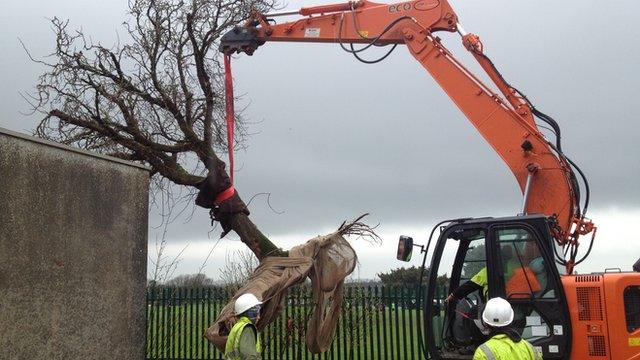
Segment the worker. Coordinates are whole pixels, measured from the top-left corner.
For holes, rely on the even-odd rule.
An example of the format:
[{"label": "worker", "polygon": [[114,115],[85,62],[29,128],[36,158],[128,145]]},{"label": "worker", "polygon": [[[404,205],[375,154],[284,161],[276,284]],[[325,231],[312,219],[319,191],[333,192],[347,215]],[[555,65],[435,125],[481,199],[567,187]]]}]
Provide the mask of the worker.
[{"label": "worker", "polygon": [[[488,295],[488,274],[486,266],[481,269],[469,280],[457,288],[445,299],[445,303],[449,303],[452,299],[461,299],[465,297],[473,292],[477,290],[481,290],[482,299],[486,299]],[[509,255],[512,253],[509,251]],[[511,256],[508,256],[509,260]]]},{"label": "worker", "polygon": [[537,245],[532,241],[528,241],[525,247],[525,261],[528,261],[529,267],[533,272],[540,286],[540,290],[533,293],[535,298],[542,297],[546,290],[547,290],[548,278],[544,259]]},{"label": "worker", "polygon": [[484,267],[474,275],[471,279],[460,286],[456,289],[445,299],[445,303],[448,303],[455,298],[456,299],[461,299],[465,297],[471,293],[477,290],[482,290],[481,293],[485,299],[488,294],[488,282],[487,269],[488,268]]},{"label": "worker", "polygon": [[[488,272],[487,267],[483,267],[469,280],[458,287],[445,299],[445,303],[449,304],[454,299],[458,300],[465,298],[470,294],[477,290],[480,294],[480,298],[478,302],[466,302],[471,307],[465,308],[463,304],[461,308],[456,304],[456,314],[462,314],[454,319],[454,324],[457,324],[464,329],[466,335],[458,334],[473,344],[459,351],[471,354],[475,350],[477,345],[486,340],[490,333],[490,329],[486,326],[482,320],[482,315],[484,307],[485,299],[488,299]],[[515,247],[511,244],[502,244],[501,249],[501,256],[504,270],[505,288],[507,295],[514,297],[521,297],[536,291],[540,291],[540,286],[534,274],[528,267],[524,267],[515,259],[514,252]],[[524,318],[519,308],[518,319]],[[467,326],[469,320],[471,320],[475,326]],[[475,327],[479,332],[475,331]]]},{"label": "worker", "polygon": [[515,243],[505,243],[501,245],[501,254],[504,267],[504,273],[505,289],[507,298],[530,298],[536,293],[542,291],[541,286],[535,274],[529,266],[528,256],[534,256],[534,249],[525,249],[525,254],[521,254]]},{"label": "worker", "polygon": [[[508,293],[524,293],[530,290],[526,286],[527,282],[521,279],[529,279],[534,277],[529,268],[522,270],[522,267],[515,258],[513,251],[514,249],[510,243],[501,247],[501,255],[504,266],[504,277],[507,287]],[[458,287],[445,299],[445,303],[449,303],[452,299],[461,299],[473,292],[477,290],[481,290],[481,294],[484,300],[488,297],[488,278],[487,267],[483,267],[468,281]],[[540,286],[536,279],[528,280],[533,283],[534,291],[540,291]],[[515,273],[518,281],[511,281]],[[531,275],[527,278],[527,274]],[[521,286],[524,282],[525,286]]]},{"label": "worker", "polygon": [[[460,354],[471,355],[477,346],[486,339],[488,331],[482,322],[480,314],[484,300],[478,302],[480,303],[466,302],[454,303],[455,307],[455,315],[453,319],[452,332],[453,336],[458,339],[461,346],[458,350]],[[488,292],[488,286],[487,267],[482,267],[471,279],[460,286],[451,293],[445,300],[445,304],[450,304],[453,299],[460,299],[464,298],[471,293],[478,290],[482,299],[486,299]]]},{"label": "worker", "polygon": [[514,311],[509,302],[502,298],[498,297],[489,300],[486,305],[481,319],[490,330],[490,338],[476,349],[472,360],[542,360],[542,355],[534,349],[532,345],[521,337],[519,333],[510,326],[514,318]]},{"label": "worker", "polygon": [[228,336],[225,348],[225,360],[257,360],[261,359],[261,346],[256,325],[255,325],[259,319],[262,302],[253,294],[249,293],[245,293],[237,298],[234,304],[234,310],[237,320],[230,332]]}]

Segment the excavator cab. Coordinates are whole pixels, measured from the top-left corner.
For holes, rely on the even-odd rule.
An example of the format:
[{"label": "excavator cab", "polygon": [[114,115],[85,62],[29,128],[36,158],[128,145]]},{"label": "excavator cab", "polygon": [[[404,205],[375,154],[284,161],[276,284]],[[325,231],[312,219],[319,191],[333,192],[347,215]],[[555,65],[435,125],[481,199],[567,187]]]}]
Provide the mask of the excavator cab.
[{"label": "excavator cab", "polygon": [[[431,359],[471,359],[475,348],[488,339],[489,332],[480,319],[486,301],[490,298],[499,296],[508,300],[514,308],[515,316],[512,326],[543,353],[545,359],[568,359],[571,343],[571,320],[559,275],[565,268],[556,264],[554,258],[555,246],[549,230],[549,220],[540,214],[507,218],[489,218],[455,221],[440,228],[441,232],[433,251],[425,297],[424,318],[424,334],[434,334],[426,337],[426,347]],[[481,284],[474,286],[462,298],[444,302],[447,295],[470,281]],[[444,294],[441,289],[443,284],[448,289]]]}]

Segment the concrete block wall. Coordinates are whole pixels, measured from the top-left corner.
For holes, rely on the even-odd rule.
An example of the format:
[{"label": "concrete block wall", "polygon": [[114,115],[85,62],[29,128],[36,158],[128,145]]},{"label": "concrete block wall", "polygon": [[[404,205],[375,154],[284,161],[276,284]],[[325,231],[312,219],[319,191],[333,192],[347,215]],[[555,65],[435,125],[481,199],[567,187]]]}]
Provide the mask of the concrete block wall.
[{"label": "concrete block wall", "polygon": [[147,251],[149,170],[141,166],[40,140],[0,128],[0,359],[145,359],[145,292]]}]

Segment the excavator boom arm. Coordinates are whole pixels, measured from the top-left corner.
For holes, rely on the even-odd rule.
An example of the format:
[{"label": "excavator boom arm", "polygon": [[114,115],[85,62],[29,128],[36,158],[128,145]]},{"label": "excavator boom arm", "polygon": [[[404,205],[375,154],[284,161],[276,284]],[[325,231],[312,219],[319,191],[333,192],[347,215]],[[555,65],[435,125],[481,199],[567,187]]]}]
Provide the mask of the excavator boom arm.
[{"label": "excavator boom arm", "polygon": [[[360,0],[361,1],[305,8],[298,11],[268,15],[253,12],[243,27],[237,28],[222,37],[220,50],[226,53],[233,52],[244,52],[250,54],[260,45],[268,41],[335,43],[370,43],[374,40],[377,45],[400,44],[404,43],[403,26],[409,23],[420,24],[433,31],[456,31],[457,17],[447,2],[438,0],[419,0],[393,4],[383,4]],[[297,14],[305,16],[297,20],[278,24],[271,24],[272,16]],[[258,42],[249,46],[241,40],[248,34]]]},{"label": "excavator boom arm", "polygon": [[[458,17],[446,0],[416,0],[392,4],[382,4],[362,1],[306,8],[285,15],[299,14],[301,19],[273,25],[270,16],[254,12],[244,25],[229,32],[222,39],[220,49],[225,53],[244,52],[250,55],[261,45],[269,41],[341,43],[342,48],[357,55],[354,43],[371,45],[405,44],[416,60],[427,70],[513,172],[524,195],[523,213],[540,213],[555,219],[556,225],[552,231],[558,244],[577,246],[578,236],[591,232],[594,225],[580,213],[578,184],[569,162],[559,149],[548,141],[538,129],[533,114],[536,110],[525,97],[507,83],[483,51],[482,44],[476,35],[466,33],[458,23]],[[444,47],[439,38],[433,34],[438,31],[459,32],[465,48],[470,51],[503,95],[498,95],[469,71]]]}]

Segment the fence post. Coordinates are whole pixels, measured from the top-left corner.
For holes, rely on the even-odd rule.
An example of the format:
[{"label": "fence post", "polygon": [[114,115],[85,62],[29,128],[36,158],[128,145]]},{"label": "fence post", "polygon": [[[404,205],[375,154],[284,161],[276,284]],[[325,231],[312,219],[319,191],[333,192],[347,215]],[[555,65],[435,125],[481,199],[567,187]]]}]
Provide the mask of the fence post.
[{"label": "fence post", "polygon": [[364,356],[368,359],[372,359],[374,356],[374,350],[373,346],[374,344],[374,340],[373,331],[374,333],[373,325],[374,307],[372,294],[373,294],[371,285],[368,285],[367,290],[367,295],[365,303],[366,305],[364,308],[366,309],[368,326],[367,327],[369,330],[369,341],[370,345],[368,355],[366,352]]},{"label": "fence post", "polygon": [[409,334],[410,354],[410,358],[413,359],[415,358],[415,342],[416,340],[414,336],[414,324],[413,320],[414,314],[416,314],[419,310],[416,305],[415,298],[415,287],[406,287],[405,289],[408,294],[407,298],[405,301],[407,305],[408,303],[409,309],[408,326],[409,330]]},{"label": "fence post", "polygon": [[147,292],[146,301],[146,324],[145,351],[147,359],[151,358],[151,354],[150,349],[151,345],[150,341],[151,337],[151,332],[153,328],[151,320],[152,298],[153,294],[152,287],[147,287],[146,292]]},{"label": "fence post", "polygon": [[184,301],[185,289],[182,287],[178,288],[179,300],[179,306],[178,311],[179,309],[178,324],[178,353],[177,355],[179,359],[184,358],[185,350],[186,347],[185,342],[185,326],[184,322],[186,317],[186,312],[184,306]]}]

